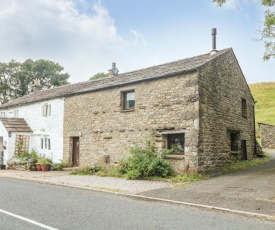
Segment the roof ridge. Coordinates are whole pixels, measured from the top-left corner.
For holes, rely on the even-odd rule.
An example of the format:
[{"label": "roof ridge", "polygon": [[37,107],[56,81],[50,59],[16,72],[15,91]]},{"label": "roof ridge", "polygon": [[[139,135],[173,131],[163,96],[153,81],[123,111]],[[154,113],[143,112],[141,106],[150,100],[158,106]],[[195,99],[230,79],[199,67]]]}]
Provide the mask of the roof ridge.
[{"label": "roof ridge", "polygon": [[191,57],[170,62],[141,69],[120,74],[116,76],[112,76],[98,79],[79,82],[48,89],[38,91],[24,96],[8,102],[4,104],[0,105],[0,109],[19,106],[25,104],[30,104],[36,102],[58,98],[75,94],[80,93],[84,93],[95,90],[101,90],[105,88],[116,86],[120,86],[124,84],[129,84],[140,81],[147,80],[152,80],[157,78],[174,74],[181,72],[186,72],[198,68],[221,55],[232,49],[233,48],[229,48],[218,51],[214,54],[207,53]]}]

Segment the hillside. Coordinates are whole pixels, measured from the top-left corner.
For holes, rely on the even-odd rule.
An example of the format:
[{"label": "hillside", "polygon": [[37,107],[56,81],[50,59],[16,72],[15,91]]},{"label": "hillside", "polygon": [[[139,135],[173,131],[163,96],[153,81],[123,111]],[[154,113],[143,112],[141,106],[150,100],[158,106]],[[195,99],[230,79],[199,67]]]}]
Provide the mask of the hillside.
[{"label": "hillside", "polygon": [[256,119],[256,123],[260,122],[268,124],[275,125],[275,82],[267,82],[263,83],[249,84],[249,86],[255,101],[256,101],[255,110]]}]

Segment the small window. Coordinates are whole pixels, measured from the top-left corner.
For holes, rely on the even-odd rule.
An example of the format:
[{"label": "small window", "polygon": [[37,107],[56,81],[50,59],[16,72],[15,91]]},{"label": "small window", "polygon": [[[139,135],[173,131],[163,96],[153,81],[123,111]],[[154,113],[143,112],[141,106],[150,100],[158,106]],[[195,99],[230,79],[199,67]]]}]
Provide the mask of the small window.
[{"label": "small window", "polygon": [[49,104],[44,104],[42,107],[42,116],[51,116],[51,105]]},{"label": "small window", "polygon": [[45,149],[48,149],[48,139],[46,137],[44,142],[45,146]]},{"label": "small window", "polygon": [[180,133],[176,134],[167,134],[167,149],[172,149],[176,150],[171,154],[184,154],[184,150],[185,138],[184,133]]},{"label": "small window", "polygon": [[126,92],[123,92],[123,109],[125,110],[129,110],[134,109],[135,105],[135,91],[130,91]]},{"label": "small window", "polygon": [[18,110],[14,110],[13,115],[16,119],[17,118],[19,114],[19,111]]},{"label": "small window", "polygon": [[242,97],[242,116],[245,118],[247,118],[247,103],[246,99],[243,99]]},{"label": "small window", "polygon": [[238,135],[239,137],[238,133],[230,133],[231,148],[231,151],[238,151]]},{"label": "small window", "polygon": [[51,145],[50,138],[41,138],[41,149],[44,149],[51,150]]}]

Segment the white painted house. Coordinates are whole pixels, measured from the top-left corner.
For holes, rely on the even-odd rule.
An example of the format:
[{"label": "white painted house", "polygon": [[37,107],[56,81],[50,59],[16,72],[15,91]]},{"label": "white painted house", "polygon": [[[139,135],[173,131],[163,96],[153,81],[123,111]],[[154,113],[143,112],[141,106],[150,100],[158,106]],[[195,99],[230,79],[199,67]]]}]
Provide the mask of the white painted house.
[{"label": "white painted house", "polygon": [[[3,158],[1,164],[6,164],[8,160],[20,151],[29,152],[34,150],[40,154],[48,157],[54,161],[52,162],[60,162],[63,157],[63,128],[64,106],[64,97],[62,97],[62,89],[67,87],[60,87],[52,89],[36,91],[30,94],[1,105],[0,106],[0,150]],[[25,129],[21,128],[25,125]]]},{"label": "white painted house", "polygon": [[[1,109],[0,127],[0,145],[5,146],[4,155],[4,163],[16,153],[15,148],[18,144],[19,138],[24,138],[26,144],[24,144],[24,151],[29,152],[33,150],[37,151],[39,154],[47,156],[55,162],[60,162],[63,157],[63,128],[64,106],[64,98],[58,98],[56,99],[46,100],[23,105],[8,107]],[[5,129],[1,118],[23,118],[33,132],[30,133],[19,133]]]}]

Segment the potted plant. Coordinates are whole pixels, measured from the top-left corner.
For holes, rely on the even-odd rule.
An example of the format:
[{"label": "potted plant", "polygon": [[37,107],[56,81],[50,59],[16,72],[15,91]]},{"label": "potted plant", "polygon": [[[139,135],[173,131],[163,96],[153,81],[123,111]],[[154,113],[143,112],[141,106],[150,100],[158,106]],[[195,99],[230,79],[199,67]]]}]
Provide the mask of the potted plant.
[{"label": "potted plant", "polygon": [[48,171],[50,170],[50,166],[52,162],[51,161],[50,159],[46,157],[43,157],[39,159],[38,163],[40,163],[42,171]]}]

